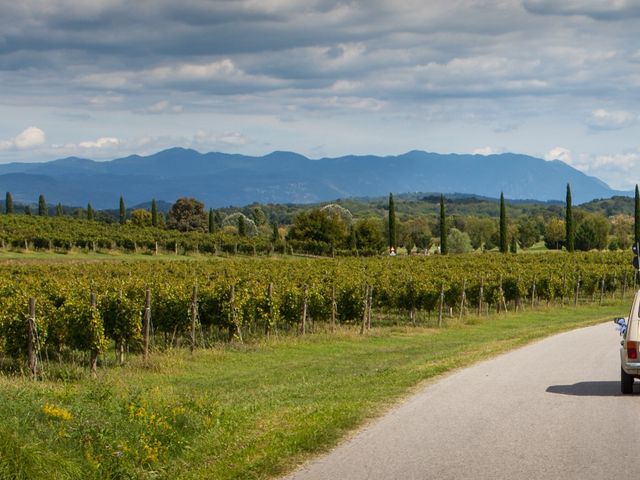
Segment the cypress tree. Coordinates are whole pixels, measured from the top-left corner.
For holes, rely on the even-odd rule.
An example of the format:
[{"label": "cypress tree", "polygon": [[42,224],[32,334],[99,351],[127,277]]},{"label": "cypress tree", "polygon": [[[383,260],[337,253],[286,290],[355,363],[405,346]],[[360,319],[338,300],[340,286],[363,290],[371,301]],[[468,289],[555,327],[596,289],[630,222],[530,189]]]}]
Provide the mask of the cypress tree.
[{"label": "cypress tree", "polygon": [[209,233],[213,233],[215,231],[215,227],[214,214],[213,209],[211,209],[209,210],[208,221],[208,227]]},{"label": "cypress tree", "polygon": [[245,217],[241,214],[238,218],[238,232],[239,236],[243,237],[246,236],[246,230]]},{"label": "cypress tree", "polygon": [[279,241],[280,239],[280,235],[277,222],[274,222],[273,224],[272,241],[275,242]]},{"label": "cypress tree", "polygon": [[94,211],[92,207],[91,203],[88,203],[87,208],[87,219],[90,220],[94,220]]},{"label": "cypress tree", "polygon": [[499,226],[500,242],[499,246],[500,252],[504,253],[508,253],[508,237],[507,230],[506,211],[504,197],[503,192],[501,192],[500,199],[500,215]]},{"label": "cypress tree", "polygon": [[635,198],[634,221],[634,240],[636,243],[640,241],[640,194],[637,183],[635,189]]},{"label": "cypress tree", "polygon": [[61,204],[62,203],[58,203],[56,207],[56,216],[60,217],[63,216],[64,212],[63,213],[63,208]]},{"label": "cypress tree", "polygon": [[351,225],[349,231],[349,243],[348,245],[350,250],[354,251],[357,247],[357,240],[356,233],[355,229],[353,225]]},{"label": "cypress tree", "polygon": [[575,246],[575,227],[573,223],[572,208],[572,202],[570,185],[567,183],[566,200],[565,230],[566,236],[566,248],[568,252],[574,252]]},{"label": "cypress tree", "polygon": [[44,195],[40,194],[39,196],[38,205],[38,215],[41,216],[48,216],[48,210],[46,201]]},{"label": "cypress tree", "polygon": [[440,234],[440,254],[448,254],[447,238],[446,223],[445,210],[444,197],[441,193],[440,204],[440,218],[439,222]]},{"label": "cypress tree", "polygon": [[120,196],[119,205],[119,222],[121,225],[125,224],[126,218],[126,210],[124,200],[122,196]]},{"label": "cypress tree", "polygon": [[390,251],[393,247],[394,251],[396,247],[396,224],[395,209],[395,205],[392,193],[390,193],[389,196],[388,208],[389,208],[388,224],[389,232],[389,249]]},{"label": "cypress tree", "polygon": [[14,212],[14,206],[13,202],[12,195],[10,192],[6,192],[5,209],[7,214],[13,214]]},{"label": "cypress tree", "polygon": [[32,214],[30,205],[25,205],[24,210],[24,214],[30,216]]},{"label": "cypress tree", "polygon": [[158,219],[157,204],[155,199],[153,199],[151,205],[151,222],[153,227],[157,227],[158,225]]}]

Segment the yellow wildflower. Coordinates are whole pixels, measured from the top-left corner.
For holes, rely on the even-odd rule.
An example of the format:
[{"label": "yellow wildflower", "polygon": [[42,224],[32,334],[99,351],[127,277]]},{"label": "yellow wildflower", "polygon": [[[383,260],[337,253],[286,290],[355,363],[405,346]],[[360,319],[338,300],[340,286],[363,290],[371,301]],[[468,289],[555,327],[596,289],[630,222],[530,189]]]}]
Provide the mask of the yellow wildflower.
[{"label": "yellow wildflower", "polygon": [[42,408],[42,412],[48,417],[62,420],[66,421],[70,421],[72,419],[72,415],[67,409],[46,403]]}]

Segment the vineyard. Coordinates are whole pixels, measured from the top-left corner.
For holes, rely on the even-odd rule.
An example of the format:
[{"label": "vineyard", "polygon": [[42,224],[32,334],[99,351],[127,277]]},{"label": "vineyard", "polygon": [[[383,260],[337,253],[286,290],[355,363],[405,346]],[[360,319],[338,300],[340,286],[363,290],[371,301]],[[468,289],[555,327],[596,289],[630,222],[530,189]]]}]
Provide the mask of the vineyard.
[{"label": "vineyard", "polygon": [[191,253],[212,254],[268,254],[276,249],[279,253],[283,248],[282,242],[274,242],[261,237],[244,237],[217,232],[211,234],[203,232],[183,232],[152,227],[142,227],[131,224],[119,225],[66,217],[42,217],[22,215],[1,215],[0,220],[0,247],[23,251],[47,251],[66,253],[72,250],[83,252],[102,252],[119,251],[125,253],[160,254],[187,254]]},{"label": "vineyard", "polygon": [[322,259],[231,258],[206,261],[142,262],[5,262],[0,265],[0,354],[6,362],[22,364],[28,358],[32,371],[43,361],[83,358],[95,370],[100,355],[114,347],[118,362],[124,362],[125,352],[148,355],[149,350],[183,346],[197,349],[226,341],[241,342],[273,334],[308,334],[318,330],[327,331],[349,325],[363,333],[373,326],[392,321],[443,327],[453,317],[527,309],[540,304],[574,304],[599,301],[608,296],[623,296],[637,285],[629,254],[592,252],[580,254],[553,253],[529,255],[476,254],[455,256]]}]

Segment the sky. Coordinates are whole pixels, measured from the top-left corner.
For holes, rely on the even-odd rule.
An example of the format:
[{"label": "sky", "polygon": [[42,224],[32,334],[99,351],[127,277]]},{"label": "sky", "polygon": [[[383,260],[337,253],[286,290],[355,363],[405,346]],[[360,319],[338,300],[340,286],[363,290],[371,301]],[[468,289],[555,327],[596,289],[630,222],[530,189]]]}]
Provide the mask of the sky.
[{"label": "sky", "polygon": [[173,146],[256,155],[287,149],[315,158],[353,154],[397,155],[411,150],[481,154],[511,152],[561,160],[620,189],[630,189],[640,181],[640,2],[628,0],[376,0],[358,1],[314,0],[0,0],[0,162],[49,160],[70,156],[107,160],[134,153],[149,154]]}]

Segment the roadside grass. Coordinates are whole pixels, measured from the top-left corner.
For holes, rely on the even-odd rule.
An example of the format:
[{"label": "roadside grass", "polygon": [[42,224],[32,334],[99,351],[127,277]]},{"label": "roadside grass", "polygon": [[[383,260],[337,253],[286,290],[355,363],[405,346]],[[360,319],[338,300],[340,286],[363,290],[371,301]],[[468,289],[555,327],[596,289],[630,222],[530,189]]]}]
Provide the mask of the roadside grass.
[{"label": "roadside grass", "polygon": [[191,354],[183,349],[154,354],[150,366],[144,368],[139,357],[131,357],[127,366],[100,369],[98,380],[93,381],[86,375],[70,375],[71,380],[31,380],[18,376],[0,376],[0,479],[154,478],[207,479],[262,479],[284,474],[311,456],[328,450],[347,434],[383,412],[428,381],[455,368],[462,367],[551,334],[597,323],[627,313],[629,300],[589,306],[546,309],[454,321],[442,329],[420,326],[375,328],[363,337],[347,327],[333,334],[272,338],[250,345],[225,345]]}]

